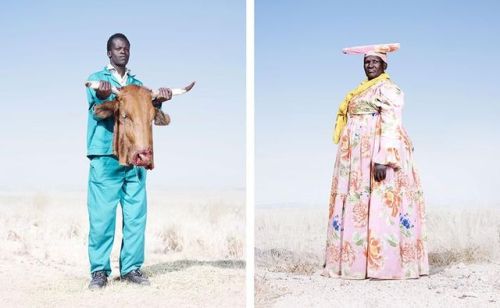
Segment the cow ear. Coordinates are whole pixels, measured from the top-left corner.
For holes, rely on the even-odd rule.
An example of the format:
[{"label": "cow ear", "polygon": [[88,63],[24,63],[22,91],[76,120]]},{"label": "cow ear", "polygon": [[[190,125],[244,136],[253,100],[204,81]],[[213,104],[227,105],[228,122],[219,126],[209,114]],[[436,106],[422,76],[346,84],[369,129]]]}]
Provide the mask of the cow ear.
[{"label": "cow ear", "polygon": [[169,124],[170,123],[170,119],[169,115],[165,113],[161,110],[159,108],[155,108],[154,124],[160,126],[165,126]]},{"label": "cow ear", "polygon": [[95,105],[94,110],[94,112],[95,116],[101,119],[105,119],[110,117],[114,115],[114,114],[118,109],[118,100],[114,100],[112,101],[108,101],[104,103],[97,105]]}]

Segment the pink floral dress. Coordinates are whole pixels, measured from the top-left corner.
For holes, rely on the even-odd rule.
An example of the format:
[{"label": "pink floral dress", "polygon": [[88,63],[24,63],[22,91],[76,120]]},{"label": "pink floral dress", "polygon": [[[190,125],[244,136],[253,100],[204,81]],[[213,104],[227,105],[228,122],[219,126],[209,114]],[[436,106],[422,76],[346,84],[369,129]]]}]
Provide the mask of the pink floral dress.
[{"label": "pink floral dress", "polygon": [[[425,218],[424,200],[419,177],[412,158],[413,146],[401,123],[402,109],[404,102],[403,92],[390,79],[378,83],[350,101],[348,108],[348,121],[341,135],[334,171],[329,206],[325,268],[323,275],[327,276],[354,279],[376,278],[381,279],[396,279],[415,278],[429,273],[425,226],[424,222]],[[388,165],[386,179],[379,183],[374,180],[372,173],[374,163]]]}]

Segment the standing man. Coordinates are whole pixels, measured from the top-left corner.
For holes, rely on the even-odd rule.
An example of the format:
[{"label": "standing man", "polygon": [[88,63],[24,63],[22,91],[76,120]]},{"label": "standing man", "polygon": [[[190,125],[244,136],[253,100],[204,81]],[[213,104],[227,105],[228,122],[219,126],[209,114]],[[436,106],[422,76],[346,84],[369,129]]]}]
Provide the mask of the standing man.
[{"label": "standing man", "polygon": [[[123,238],[121,246],[119,263],[121,279],[135,284],[150,285],[148,278],[143,275],[140,269],[144,261],[144,243],[147,207],[146,188],[146,170],[142,167],[120,165],[112,149],[114,118],[100,119],[94,112],[94,106],[116,98],[111,90],[112,86],[118,88],[132,84],[142,86],[142,82],[135,78],[127,67],[130,53],[130,42],[124,34],[116,33],[107,40],[107,53],[110,63],[102,70],[91,75],[88,80],[100,81],[98,91],[87,88],[88,112],[87,156],[90,160],[90,166],[87,199],[90,225],[88,247],[91,277],[89,289],[96,289],[103,288],[107,283],[107,277],[111,274],[110,255],[113,246],[117,203],[121,204],[123,219]],[[160,109],[163,102],[171,99],[172,91],[167,88],[160,88],[158,98],[152,103]]]}]

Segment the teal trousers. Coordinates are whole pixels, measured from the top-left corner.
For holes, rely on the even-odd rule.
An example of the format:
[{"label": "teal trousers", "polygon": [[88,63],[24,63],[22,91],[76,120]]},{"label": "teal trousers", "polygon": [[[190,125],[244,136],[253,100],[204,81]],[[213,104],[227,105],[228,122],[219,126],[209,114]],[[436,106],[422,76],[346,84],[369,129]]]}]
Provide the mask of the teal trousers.
[{"label": "teal trousers", "polygon": [[144,259],[145,232],[147,209],[146,186],[146,170],[142,167],[128,166],[121,166],[115,156],[94,156],[91,160],[90,165],[87,200],[90,226],[89,234],[88,249],[90,264],[90,272],[105,270],[108,276],[111,272],[110,257],[114,239],[117,204],[121,204],[123,220],[122,230],[123,236],[120,253],[120,274],[123,275],[142,266]]}]

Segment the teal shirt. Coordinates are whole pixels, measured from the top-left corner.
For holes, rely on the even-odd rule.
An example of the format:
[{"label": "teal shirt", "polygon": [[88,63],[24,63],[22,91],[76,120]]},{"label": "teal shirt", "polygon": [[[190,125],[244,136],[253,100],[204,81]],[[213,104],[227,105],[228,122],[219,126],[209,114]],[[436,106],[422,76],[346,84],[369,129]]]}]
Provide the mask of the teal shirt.
[{"label": "teal shirt", "polygon": [[[115,95],[111,93],[110,97],[105,100],[101,100],[97,98],[95,90],[87,88],[88,114],[87,137],[87,157],[98,155],[112,155],[113,153],[112,143],[113,139],[114,117],[103,119],[97,118],[94,113],[94,106],[115,99]],[[88,81],[97,81],[101,80],[110,82],[112,86],[121,87],[120,83],[115,79],[110,71],[106,67],[101,71],[97,72],[89,76]],[[142,82],[129,73],[126,85],[133,84],[142,86]]]}]

